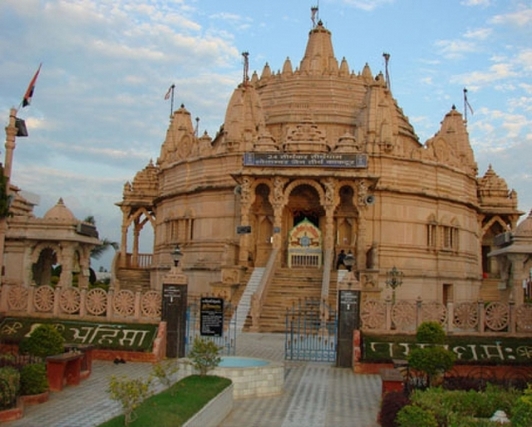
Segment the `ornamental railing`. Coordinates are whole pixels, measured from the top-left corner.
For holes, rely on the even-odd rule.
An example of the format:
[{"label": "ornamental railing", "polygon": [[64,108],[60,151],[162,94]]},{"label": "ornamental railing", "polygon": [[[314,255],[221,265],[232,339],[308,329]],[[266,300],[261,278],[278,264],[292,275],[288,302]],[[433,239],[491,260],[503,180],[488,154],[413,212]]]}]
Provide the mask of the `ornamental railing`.
[{"label": "ornamental railing", "polygon": [[112,290],[107,291],[101,288],[83,289],[72,287],[53,287],[48,285],[38,286],[3,285],[0,289],[0,310],[8,315],[18,316],[51,317],[68,319],[81,318],[86,320],[129,321],[152,323],[160,321],[161,313],[161,291],[134,292],[130,290]]},{"label": "ornamental railing", "polygon": [[370,331],[394,331],[413,332],[423,321],[437,321],[444,327],[447,332],[471,334],[532,334],[532,304],[527,303],[518,305],[514,303],[475,301],[450,302],[445,305],[438,302],[417,300],[413,301],[399,300],[394,304],[389,300],[368,299],[362,302],[360,312],[363,330]]}]

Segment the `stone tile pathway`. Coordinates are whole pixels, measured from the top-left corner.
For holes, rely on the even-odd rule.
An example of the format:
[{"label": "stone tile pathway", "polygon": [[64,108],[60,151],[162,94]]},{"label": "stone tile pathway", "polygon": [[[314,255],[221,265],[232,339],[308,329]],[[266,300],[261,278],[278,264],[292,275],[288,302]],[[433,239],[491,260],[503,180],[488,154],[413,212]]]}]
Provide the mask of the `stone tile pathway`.
[{"label": "stone tile pathway", "polygon": [[[281,396],[236,400],[232,411],[219,427],[378,427],[376,420],[380,402],[380,377],[373,375],[354,375],[350,369],[336,368],[324,363],[285,362],[285,391]],[[118,403],[109,399],[107,390],[110,375],[124,375],[130,378],[147,377],[151,370],[151,363],[129,363],[116,365],[111,362],[94,361],[92,375],[78,386],[67,387],[61,392],[52,393],[49,401],[43,404],[26,407],[25,416],[19,420],[3,424],[7,427],[94,427],[119,414],[121,410]],[[256,357],[277,361],[284,361],[284,336],[280,334],[259,334],[245,333],[238,336],[236,354],[240,356]],[[156,391],[162,387],[158,383]]]}]

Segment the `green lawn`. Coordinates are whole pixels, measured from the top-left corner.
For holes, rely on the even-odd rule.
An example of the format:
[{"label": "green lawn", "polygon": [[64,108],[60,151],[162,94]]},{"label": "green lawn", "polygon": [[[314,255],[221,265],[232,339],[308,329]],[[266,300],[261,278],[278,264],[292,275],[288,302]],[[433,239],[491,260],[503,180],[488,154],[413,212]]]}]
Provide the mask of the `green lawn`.
[{"label": "green lawn", "polygon": [[[180,426],[200,410],[207,403],[231,384],[231,380],[225,378],[214,376],[205,376],[193,375],[185,378],[176,383],[168,389],[160,393],[149,398],[135,411],[138,418],[128,426],[133,427],[145,427],[149,426],[166,427],[175,427]],[[100,425],[99,427],[120,427],[124,426],[124,416],[120,415]]]}]

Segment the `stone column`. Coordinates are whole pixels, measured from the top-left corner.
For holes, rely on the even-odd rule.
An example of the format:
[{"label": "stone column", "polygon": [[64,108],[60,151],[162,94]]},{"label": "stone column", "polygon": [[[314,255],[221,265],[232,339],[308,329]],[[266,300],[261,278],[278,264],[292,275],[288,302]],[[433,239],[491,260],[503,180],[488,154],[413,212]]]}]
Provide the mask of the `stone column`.
[{"label": "stone column", "polygon": [[65,288],[72,285],[72,265],[73,261],[74,253],[73,247],[69,244],[61,241],[62,248],[59,250],[62,251],[58,255],[58,262],[60,259],[60,263],[62,267],[59,282],[59,287]]},{"label": "stone column", "polygon": [[[279,250],[278,254],[282,254],[282,245],[283,241],[282,236],[283,235],[282,222],[283,213],[286,201],[284,190],[287,178],[275,177],[273,181],[274,187],[273,192],[270,196],[270,202],[274,209],[274,222],[273,226],[274,230],[272,247]],[[279,232],[275,232],[276,229]]]},{"label": "stone column", "polygon": [[134,231],[133,229],[134,235],[133,243],[132,260],[132,265],[136,267],[138,267],[139,261],[139,239],[141,227],[139,220],[138,218],[134,220]]},{"label": "stone column", "polygon": [[[253,181],[251,177],[244,177],[240,186],[240,218],[241,216],[240,225],[246,226],[250,224],[251,206],[255,198],[252,189],[252,185]],[[239,264],[247,267],[250,250],[250,234],[242,234],[240,238]],[[256,231],[253,229],[252,233]]]},{"label": "stone column", "polygon": [[128,207],[122,207],[122,218],[121,235],[120,256],[120,260],[119,264],[122,268],[126,266],[127,249],[127,240],[128,224],[129,216],[127,211]]}]

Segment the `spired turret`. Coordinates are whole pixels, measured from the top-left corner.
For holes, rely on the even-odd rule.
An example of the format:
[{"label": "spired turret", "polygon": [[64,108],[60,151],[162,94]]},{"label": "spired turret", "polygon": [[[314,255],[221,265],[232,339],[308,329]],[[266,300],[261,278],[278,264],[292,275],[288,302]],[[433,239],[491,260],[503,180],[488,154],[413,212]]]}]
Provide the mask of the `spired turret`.
[{"label": "spired turret", "polygon": [[477,165],[474,159],[474,155],[469,140],[469,136],[462,116],[453,105],[451,111],[447,114],[442,122],[440,130],[432,138],[427,141],[426,146],[430,153],[438,162],[457,167],[471,175],[476,176],[478,171]]},{"label": "spired turret", "polygon": [[165,140],[161,148],[161,153],[157,163],[162,166],[194,156],[198,154],[198,148],[197,139],[192,121],[190,112],[182,104],[180,108],[174,112],[169,128],[168,128]]},{"label": "spired turret", "polygon": [[331,39],[331,32],[324,27],[322,22],[320,20],[316,26],[309,32],[309,38],[304,57],[303,58],[300,64],[300,72],[315,75],[319,75],[327,73],[337,73],[339,68],[338,66],[338,62],[335,57]]},{"label": "spired turret", "polygon": [[255,89],[252,85],[246,83],[240,85],[233,93],[227,108],[224,125],[224,132],[221,150],[230,152],[237,151],[251,151],[255,142],[259,135],[259,129],[264,127],[265,123],[263,110],[261,101]]}]

